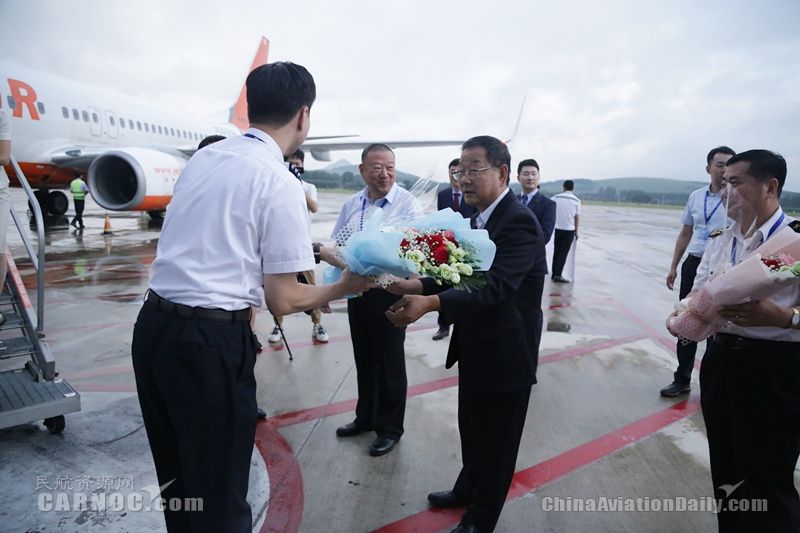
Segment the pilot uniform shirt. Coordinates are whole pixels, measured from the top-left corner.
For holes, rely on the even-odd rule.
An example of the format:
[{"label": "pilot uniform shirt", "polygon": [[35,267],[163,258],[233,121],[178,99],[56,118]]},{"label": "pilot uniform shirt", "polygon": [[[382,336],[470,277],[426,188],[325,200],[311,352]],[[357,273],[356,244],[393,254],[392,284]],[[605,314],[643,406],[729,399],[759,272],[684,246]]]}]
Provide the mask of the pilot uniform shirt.
[{"label": "pilot uniform shirt", "polygon": [[687,248],[688,254],[697,257],[703,256],[711,232],[718,229],[724,229],[727,225],[726,210],[721,197],[721,191],[711,193],[709,185],[692,192],[687,201],[682,218],[682,224],[693,226],[692,238]]},{"label": "pilot uniform shirt", "polygon": [[572,191],[565,191],[555,195],[551,198],[556,202],[556,212],[555,229],[565,231],[575,231],[575,216],[580,214],[581,206],[581,202]]},{"label": "pilot uniform shirt", "polygon": [[[693,291],[699,290],[714,273],[727,269],[758,251],[758,247],[770,237],[792,222],[791,218],[785,215],[780,207],[774,214],[747,239],[743,234],[737,222],[716,237],[711,238],[698,268]],[[743,327],[730,323],[719,332],[755,339],[795,342],[800,342],[800,330],[789,328],[765,327]],[[797,278],[769,299],[780,306],[791,307],[800,304],[800,278]]]},{"label": "pilot uniform shirt", "polygon": [[150,288],[163,298],[184,305],[223,309],[229,311],[261,306],[263,301],[262,275],[300,272],[313,269],[315,265],[309,231],[309,220],[302,183],[287,169],[279,147],[269,135],[252,127],[242,136],[226,139],[199,150],[189,161],[176,184],[159,240]]},{"label": "pilot uniform shirt", "polygon": [[[394,183],[387,195],[381,199],[370,201],[367,187],[347,200],[341,210],[331,235],[339,245],[343,245],[350,236],[345,234],[363,229],[364,224],[379,206],[384,212],[384,219],[394,220],[398,219],[405,221],[419,218],[424,214],[421,204],[411,193]],[[351,231],[341,232],[346,228]]]}]

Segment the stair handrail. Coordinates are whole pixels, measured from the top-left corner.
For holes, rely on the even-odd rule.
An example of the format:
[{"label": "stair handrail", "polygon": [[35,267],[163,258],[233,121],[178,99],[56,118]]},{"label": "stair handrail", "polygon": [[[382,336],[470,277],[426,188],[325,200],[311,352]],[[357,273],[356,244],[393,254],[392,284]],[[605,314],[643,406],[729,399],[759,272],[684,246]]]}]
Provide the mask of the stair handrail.
[{"label": "stair handrail", "polygon": [[23,222],[19,218],[15,210],[10,207],[10,213],[25,246],[28,255],[37,274],[36,334],[41,338],[44,334],[44,299],[45,277],[45,238],[43,216],[39,202],[12,152],[10,159],[18,180],[28,198],[35,219],[38,242],[38,251],[34,253],[33,247],[27,234],[23,229]]}]

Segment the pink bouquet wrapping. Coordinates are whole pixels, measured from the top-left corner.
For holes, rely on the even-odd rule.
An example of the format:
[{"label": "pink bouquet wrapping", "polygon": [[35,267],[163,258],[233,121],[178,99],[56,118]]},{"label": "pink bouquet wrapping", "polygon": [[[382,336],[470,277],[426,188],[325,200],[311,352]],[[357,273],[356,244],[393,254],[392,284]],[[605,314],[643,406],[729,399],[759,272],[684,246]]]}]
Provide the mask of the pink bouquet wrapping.
[{"label": "pink bouquet wrapping", "polygon": [[759,247],[758,251],[730,269],[714,276],[700,289],[692,294],[677,305],[678,314],[668,319],[668,328],[680,338],[688,341],[699,342],[708,338],[726,324],[719,316],[720,306],[739,304],[769,298],[790,283],[795,283],[800,273],[800,261],[795,260],[800,257],[800,235],[787,227],[780,231],[771,239]]}]

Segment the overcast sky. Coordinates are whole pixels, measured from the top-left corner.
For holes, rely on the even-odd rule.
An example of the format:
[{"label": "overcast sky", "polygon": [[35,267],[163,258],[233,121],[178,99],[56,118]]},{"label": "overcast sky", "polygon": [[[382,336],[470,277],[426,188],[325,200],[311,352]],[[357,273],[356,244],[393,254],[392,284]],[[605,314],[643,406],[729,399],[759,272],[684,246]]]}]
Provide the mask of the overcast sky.
[{"label": "overcast sky", "polygon": [[[115,90],[164,106],[204,114],[226,110],[235,100],[262,34],[270,40],[270,60],[290,60],[305,65],[316,78],[318,97],[312,112],[312,135],[356,133],[370,139],[461,139],[480,134],[510,137],[523,95],[528,98],[518,135],[510,145],[513,162],[532,156],[540,163],[544,180],[640,176],[704,180],[705,153],[723,143],[735,149],[770,148],[785,155],[789,168],[788,189],[800,191],[800,4],[797,0],[733,1],[435,1],[213,1],[78,1],[0,0],[0,58]],[[457,147],[399,150],[399,169],[444,180],[446,163],[459,153]],[[356,162],[359,153],[346,151],[340,156]]]}]

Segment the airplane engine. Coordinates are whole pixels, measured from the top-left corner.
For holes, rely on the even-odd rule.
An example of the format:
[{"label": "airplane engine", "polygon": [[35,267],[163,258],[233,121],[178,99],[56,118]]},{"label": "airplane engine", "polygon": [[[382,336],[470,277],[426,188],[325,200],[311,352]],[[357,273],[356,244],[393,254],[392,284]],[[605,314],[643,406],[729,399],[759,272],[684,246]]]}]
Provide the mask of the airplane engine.
[{"label": "airplane engine", "polygon": [[88,170],[88,185],[93,199],[104,208],[117,211],[129,210],[150,211],[157,211],[165,209],[171,198],[175,183],[186,163],[186,158],[154,149],[130,147],[108,151],[95,159]]}]

